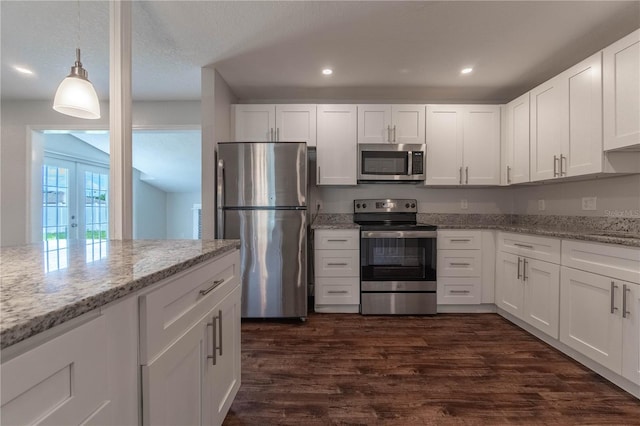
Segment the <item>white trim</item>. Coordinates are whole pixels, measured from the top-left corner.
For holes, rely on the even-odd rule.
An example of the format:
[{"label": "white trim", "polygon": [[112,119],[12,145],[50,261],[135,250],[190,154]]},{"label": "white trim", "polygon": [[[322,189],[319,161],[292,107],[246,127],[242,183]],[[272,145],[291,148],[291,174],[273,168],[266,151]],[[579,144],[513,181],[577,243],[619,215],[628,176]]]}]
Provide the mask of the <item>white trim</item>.
[{"label": "white trim", "polygon": [[109,169],[110,164],[106,162],[102,162],[93,160],[78,156],[71,155],[54,151],[48,150],[44,150],[44,157],[48,157],[52,158],[80,163],[97,167]]}]

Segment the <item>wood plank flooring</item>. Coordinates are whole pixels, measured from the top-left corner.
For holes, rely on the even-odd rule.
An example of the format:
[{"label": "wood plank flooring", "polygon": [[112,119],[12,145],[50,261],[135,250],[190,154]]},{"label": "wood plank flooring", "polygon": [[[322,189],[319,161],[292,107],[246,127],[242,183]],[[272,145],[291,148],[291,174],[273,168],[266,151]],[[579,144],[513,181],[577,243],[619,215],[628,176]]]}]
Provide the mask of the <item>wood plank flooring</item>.
[{"label": "wood plank flooring", "polygon": [[432,317],[394,317],[341,314],[311,314],[306,324],[293,321],[245,321],[242,325],[242,386],[223,425],[325,425],[329,424],[456,425],[490,424],[553,425],[591,424],[604,425],[640,425],[640,401],[564,355],[495,314],[442,314]]}]

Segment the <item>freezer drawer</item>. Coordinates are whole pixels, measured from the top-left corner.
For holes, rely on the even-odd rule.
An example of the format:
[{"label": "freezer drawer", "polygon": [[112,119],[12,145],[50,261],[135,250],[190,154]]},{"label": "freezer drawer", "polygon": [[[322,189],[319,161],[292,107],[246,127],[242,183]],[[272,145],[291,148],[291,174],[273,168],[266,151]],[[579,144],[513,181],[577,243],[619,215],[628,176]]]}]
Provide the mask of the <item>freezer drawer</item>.
[{"label": "freezer drawer", "polygon": [[241,240],[241,270],[243,286],[242,299],[242,318],[268,318],[307,317],[306,232],[306,210],[224,210],[225,224],[224,238]]}]

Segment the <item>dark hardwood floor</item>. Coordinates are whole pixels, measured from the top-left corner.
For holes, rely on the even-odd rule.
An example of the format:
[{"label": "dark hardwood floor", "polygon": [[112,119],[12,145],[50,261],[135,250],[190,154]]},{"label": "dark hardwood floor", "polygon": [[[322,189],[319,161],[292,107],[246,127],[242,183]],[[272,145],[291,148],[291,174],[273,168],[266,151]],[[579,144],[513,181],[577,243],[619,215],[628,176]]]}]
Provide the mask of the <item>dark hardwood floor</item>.
[{"label": "dark hardwood floor", "polygon": [[640,425],[640,401],[564,355],[495,314],[441,314],[434,317],[367,317],[354,314],[310,314],[307,323],[280,321],[247,321],[242,323],[242,386],[223,425],[324,425],[328,424],[461,425],[489,424],[556,425],[587,424],[606,425]]}]

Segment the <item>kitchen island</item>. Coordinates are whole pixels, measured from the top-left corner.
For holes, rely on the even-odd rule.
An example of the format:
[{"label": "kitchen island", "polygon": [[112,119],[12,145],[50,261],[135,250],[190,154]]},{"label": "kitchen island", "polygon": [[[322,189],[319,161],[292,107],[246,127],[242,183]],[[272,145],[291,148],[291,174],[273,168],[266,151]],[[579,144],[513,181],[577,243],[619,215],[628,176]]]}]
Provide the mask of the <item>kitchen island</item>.
[{"label": "kitchen island", "polygon": [[[0,251],[1,282],[0,287],[0,334],[2,354],[2,424],[21,424],[39,422],[64,424],[81,423],[122,424],[155,423],[159,421],[190,422],[195,416],[204,424],[220,424],[239,386],[240,359],[239,354],[240,299],[239,240],[182,240],[166,241],[152,240],[96,241],[46,242],[24,246],[4,248]],[[184,388],[201,389],[201,399],[175,410],[172,404],[159,401],[156,396],[177,385],[171,381],[179,380],[181,385],[176,391],[188,395]],[[211,391],[213,380],[226,394],[221,396]],[[183,358],[175,355],[185,351],[194,356]],[[211,322],[218,334],[211,339]],[[185,398],[176,397],[174,403],[180,405]],[[210,398],[229,399],[218,404]],[[189,375],[199,372],[203,377]]]}]

